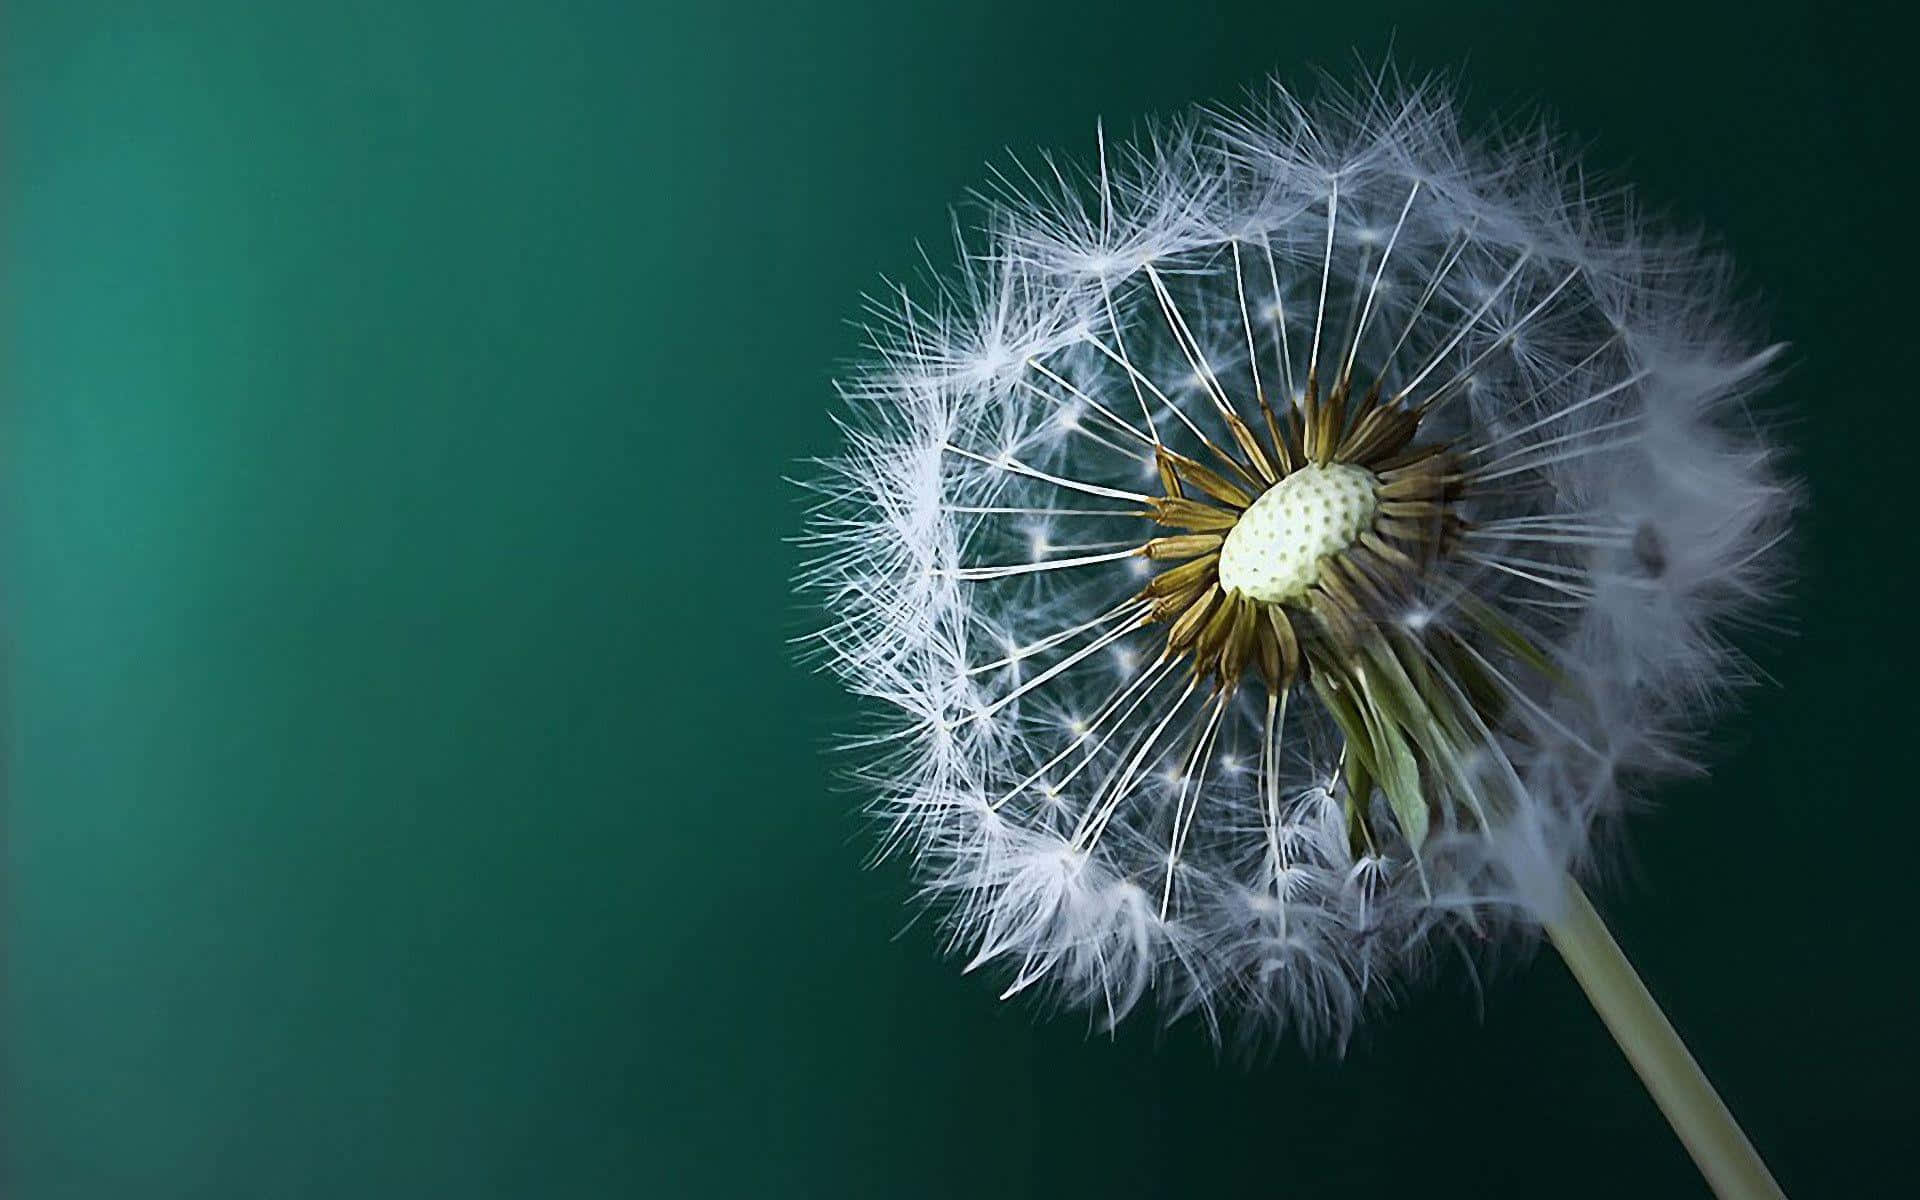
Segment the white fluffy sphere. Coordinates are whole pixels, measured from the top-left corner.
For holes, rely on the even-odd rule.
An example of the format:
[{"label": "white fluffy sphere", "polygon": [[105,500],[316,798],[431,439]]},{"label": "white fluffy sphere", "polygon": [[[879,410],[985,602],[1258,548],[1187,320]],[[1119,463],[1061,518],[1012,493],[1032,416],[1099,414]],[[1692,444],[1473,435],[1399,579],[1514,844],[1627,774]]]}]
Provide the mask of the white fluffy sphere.
[{"label": "white fluffy sphere", "polygon": [[[961,238],[951,274],[874,302],[871,362],[845,383],[847,449],[818,468],[803,585],[825,609],[820,659],[875,708],[879,725],[854,741],[859,777],[967,959],[1111,1023],[1150,996],[1161,1012],[1259,1035],[1290,1026],[1308,1043],[1342,1044],[1366,1008],[1425,968],[1436,946],[1472,946],[1546,916],[1635,781],[1687,764],[1677,748],[1740,669],[1717,630],[1772,590],[1790,494],[1743,411],[1771,356],[1733,321],[1725,267],[1688,240],[1652,233],[1618,192],[1596,193],[1543,133],[1466,138],[1442,89],[1376,79],[1305,102],[1271,87],[1242,107],[1155,125],[1126,145],[1099,138],[1084,168],[1046,156],[999,171],[982,230]],[[1306,499],[1326,508],[1324,530],[1304,524]],[[1379,496],[1340,488],[1365,475]]]}]

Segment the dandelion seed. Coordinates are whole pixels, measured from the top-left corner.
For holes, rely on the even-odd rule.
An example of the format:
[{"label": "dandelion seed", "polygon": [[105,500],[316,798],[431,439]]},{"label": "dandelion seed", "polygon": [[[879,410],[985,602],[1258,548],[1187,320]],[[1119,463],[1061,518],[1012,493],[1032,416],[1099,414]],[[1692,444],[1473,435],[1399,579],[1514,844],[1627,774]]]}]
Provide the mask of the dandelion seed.
[{"label": "dandelion seed", "polygon": [[1444,90],[1382,76],[1308,104],[1275,87],[1244,105],[1154,127],[1131,146],[1096,137],[1092,164],[1000,171],[983,230],[927,301],[892,296],[875,307],[872,365],[850,386],[849,449],[822,468],[803,583],[829,610],[822,660],[892,723],[861,778],[969,966],[1005,970],[1008,994],[1043,994],[1110,1026],[1142,1003],[1254,1042],[1287,1028],[1309,1046],[1344,1047],[1359,1020],[1429,969],[1435,948],[1542,931],[1561,949],[1722,1194],[1771,1194],[1766,1174],[1574,885],[1632,787],[1676,766],[1675,741],[1745,673],[1720,631],[1773,596],[1792,493],[1740,411],[1772,359],[1731,326],[1722,264],[1596,200],[1544,133],[1491,144],[1463,139]]}]

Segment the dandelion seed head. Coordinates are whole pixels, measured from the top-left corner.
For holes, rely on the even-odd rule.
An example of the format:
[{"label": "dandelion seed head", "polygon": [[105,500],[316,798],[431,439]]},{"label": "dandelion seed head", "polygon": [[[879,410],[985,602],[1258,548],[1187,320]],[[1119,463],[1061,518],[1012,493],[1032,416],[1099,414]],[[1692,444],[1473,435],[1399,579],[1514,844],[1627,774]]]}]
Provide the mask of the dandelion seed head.
[{"label": "dandelion seed head", "polygon": [[1725,641],[1728,622],[1762,612],[1784,583],[1779,549],[1795,496],[1746,410],[1776,354],[1748,336],[1722,261],[1641,221],[1618,193],[1597,193],[1545,132],[1464,136],[1444,88],[1380,74],[1307,100],[1275,86],[1120,140],[1098,128],[1084,161],[1042,154],[994,170],[977,230],[956,234],[955,262],[916,287],[887,286],[869,304],[870,363],[841,383],[846,448],[814,471],[801,584],[825,614],[812,651],[876,716],[849,748],[888,852],[911,856],[923,895],[969,968],[993,971],[1006,995],[1040,995],[1109,1028],[1139,1006],[1255,1042],[1289,1029],[1309,1046],[1341,1048],[1369,1010],[1405,992],[1442,954],[1554,916],[1555,879],[1593,866],[1599,837],[1650,778],[1693,766],[1679,749],[1749,670]]}]

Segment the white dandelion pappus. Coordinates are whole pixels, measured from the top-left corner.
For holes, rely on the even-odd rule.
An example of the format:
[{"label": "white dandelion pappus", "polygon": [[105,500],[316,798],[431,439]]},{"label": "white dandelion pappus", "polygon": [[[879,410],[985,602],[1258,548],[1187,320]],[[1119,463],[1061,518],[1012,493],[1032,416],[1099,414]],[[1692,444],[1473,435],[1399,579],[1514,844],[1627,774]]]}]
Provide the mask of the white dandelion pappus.
[{"label": "white dandelion pappus", "polygon": [[1086,169],[1045,156],[996,171],[979,237],[956,233],[957,265],[920,298],[898,287],[870,306],[874,360],[843,387],[847,451],[819,467],[802,583],[830,614],[813,642],[821,660],[880,712],[857,773],[970,965],[1001,968],[1009,995],[1036,990],[1110,1025],[1144,1002],[1256,1040],[1288,1027],[1307,1045],[1343,1046],[1365,1011],[1415,981],[1439,947],[1484,945],[1589,911],[1568,877],[1581,875],[1638,781],[1688,766],[1683,740],[1744,671],[1720,631],[1773,596],[1792,492],[1743,414],[1773,355],[1731,322],[1727,267],[1689,240],[1651,233],[1621,193],[1594,194],[1545,133],[1468,140],[1441,86],[1406,87],[1383,76],[1308,104],[1274,86],[1241,107],[1162,124],[1124,146],[1100,137]]}]

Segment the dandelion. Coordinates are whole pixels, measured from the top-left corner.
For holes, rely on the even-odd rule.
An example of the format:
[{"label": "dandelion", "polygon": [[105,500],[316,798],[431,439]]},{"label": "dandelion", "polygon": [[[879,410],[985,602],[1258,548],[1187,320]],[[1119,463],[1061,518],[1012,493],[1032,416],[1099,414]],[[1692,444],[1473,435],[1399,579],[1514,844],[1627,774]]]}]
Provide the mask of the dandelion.
[{"label": "dandelion", "polygon": [[1543,131],[1465,138],[1442,85],[1407,86],[1385,73],[1308,103],[1275,86],[1232,108],[1154,125],[1126,145],[1098,136],[1086,167],[1046,155],[1000,168],[983,197],[984,227],[956,234],[957,264],[923,291],[894,287],[870,306],[873,361],[844,384],[846,451],[819,467],[802,584],[830,614],[812,644],[852,691],[875,702],[875,725],[854,740],[887,851],[904,851],[967,962],[1109,1026],[1141,1005],[1253,1042],[1287,1029],[1309,1046],[1343,1048],[1359,1021],[1418,981],[1438,958],[1544,932],[1570,964],[1715,1187],[1727,1195],[1776,1195],[1772,1182],[1580,891],[1635,788],[1690,766],[1686,738],[1747,672],[1723,632],[1772,597],[1792,492],[1742,412],[1774,357],[1731,321],[1727,267],[1689,240],[1652,232],[1622,192],[1596,192]]}]

